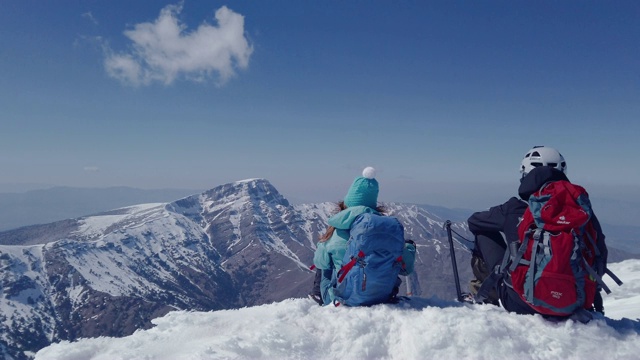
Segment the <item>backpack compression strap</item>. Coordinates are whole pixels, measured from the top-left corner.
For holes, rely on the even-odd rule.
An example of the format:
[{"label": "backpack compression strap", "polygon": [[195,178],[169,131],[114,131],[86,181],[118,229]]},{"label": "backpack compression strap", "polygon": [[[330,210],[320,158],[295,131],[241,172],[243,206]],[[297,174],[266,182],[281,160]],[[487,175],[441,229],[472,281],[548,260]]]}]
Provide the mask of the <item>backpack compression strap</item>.
[{"label": "backpack compression strap", "polygon": [[364,252],[361,249],[358,253],[357,257],[352,257],[350,262],[346,264],[339,270],[338,275],[338,282],[340,283],[343,281],[347,274],[353,267],[359,259],[363,259],[365,256]]},{"label": "backpack compression strap", "polygon": [[[497,264],[491,273],[482,283],[477,293],[474,297],[474,301],[477,303],[483,303],[489,296],[490,291],[495,288],[498,282],[514,270],[516,266],[520,264],[529,265],[530,262],[522,259],[527,247],[530,238],[526,235],[523,243],[518,247],[519,243],[517,241],[511,242],[505,251],[501,264]],[[536,229],[533,237],[539,237],[542,230]]]}]

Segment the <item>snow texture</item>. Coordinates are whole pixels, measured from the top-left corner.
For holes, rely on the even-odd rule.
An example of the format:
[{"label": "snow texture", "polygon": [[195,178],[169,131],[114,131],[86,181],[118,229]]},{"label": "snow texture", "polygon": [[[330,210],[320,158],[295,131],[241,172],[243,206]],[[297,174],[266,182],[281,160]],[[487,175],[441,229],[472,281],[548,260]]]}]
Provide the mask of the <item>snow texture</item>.
[{"label": "snow texture", "polygon": [[397,305],[380,305],[369,307],[319,307],[309,299],[290,299],[277,303],[234,310],[203,312],[175,311],[153,321],[156,327],[122,338],[104,337],[54,344],[36,353],[36,360],[59,359],[75,360],[98,359],[321,359],[339,358],[358,359],[509,359],[517,358],[536,359],[637,359],[640,351],[640,260],[629,260],[609,266],[625,283],[622,287],[612,286],[613,294],[605,296],[606,317],[600,316],[586,325],[570,321],[554,323],[537,316],[524,316],[506,313],[503,309],[489,305],[470,305],[436,299],[413,298]]}]

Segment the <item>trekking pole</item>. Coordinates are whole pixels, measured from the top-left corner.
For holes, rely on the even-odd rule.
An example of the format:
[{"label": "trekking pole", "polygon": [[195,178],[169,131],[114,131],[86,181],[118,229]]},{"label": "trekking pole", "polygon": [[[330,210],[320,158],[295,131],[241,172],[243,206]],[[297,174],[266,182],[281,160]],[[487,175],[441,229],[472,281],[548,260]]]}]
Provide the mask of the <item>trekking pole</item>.
[{"label": "trekking pole", "polygon": [[451,221],[447,220],[444,225],[447,231],[447,234],[450,247],[450,252],[453,270],[454,277],[456,288],[457,296],[457,300],[462,303],[463,299],[459,280],[459,276],[457,266],[453,241],[452,236],[451,225]]}]

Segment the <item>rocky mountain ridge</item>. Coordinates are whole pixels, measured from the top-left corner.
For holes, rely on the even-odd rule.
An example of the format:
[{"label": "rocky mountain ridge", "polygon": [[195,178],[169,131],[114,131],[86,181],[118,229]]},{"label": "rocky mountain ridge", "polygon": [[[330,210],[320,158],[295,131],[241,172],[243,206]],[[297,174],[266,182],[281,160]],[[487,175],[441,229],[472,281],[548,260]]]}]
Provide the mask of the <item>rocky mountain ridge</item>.
[{"label": "rocky mountain ridge", "polygon": [[[331,203],[292,205],[265,179],[252,179],[228,184],[169,203],[142,204],[95,215],[0,233],[0,242],[14,245],[0,245],[0,264],[2,283],[0,298],[0,353],[9,358],[26,359],[36,351],[52,342],[99,336],[123,336],[151,326],[150,320],[175,309],[207,311],[258,305],[293,297],[305,297],[311,287],[314,272],[309,270],[318,236],[324,231],[327,218],[336,211],[336,205]],[[414,295],[455,298],[446,234],[442,227],[445,220],[418,205],[385,204],[389,215],[397,216],[405,227],[406,236],[418,244],[416,272],[404,282],[411,281]],[[462,244],[456,243],[459,263],[468,262],[468,252]],[[465,223],[454,223],[454,230],[468,236]],[[462,279],[469,276],[466,266],[460,266]]]}]

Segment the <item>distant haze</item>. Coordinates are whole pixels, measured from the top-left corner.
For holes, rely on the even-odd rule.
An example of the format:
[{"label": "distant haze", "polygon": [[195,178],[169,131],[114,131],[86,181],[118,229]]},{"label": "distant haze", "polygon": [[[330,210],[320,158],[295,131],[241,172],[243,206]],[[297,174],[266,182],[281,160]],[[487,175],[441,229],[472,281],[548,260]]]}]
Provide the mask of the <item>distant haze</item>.
[{"label": "distant haze", "polygon": [[50,189],[33,190],[22,193],[0,193],[0,231],[36,224],[41,224],[83,216],[127,206],[146,203],[174,201],[187,196],[198,193],[202,190],[174,189],[144,190],[125,187],[97,188],[83,188],[55,187]]},{"label": "distant haze", "polygon": [[[0,232],[28,225],[42,224],[84,216],[132,205],[159,202],[171,202],[190,195],[198,194],[207,189],[163,189],[145,190],[126,187],[91,188],[52,187],[47,189],[33,190],[17,193],[0,193]],[[517,196],[517,184],[439,183],[423,185],[418,192],[408,186],[406,178],[395,181],[391,180],[381,183],[380,201],[427,205],[455,209],[456,219],[461,222],[475,211],[481,211],[502,203],[512,196]],[[640,192],[634,187],[585,185],[590,194],[592,203],[599,219],[602,223],[609,243],[621,249],[637,253],[640,242],[640,227],[636,219],[640,219]],[[293,204],[308,204],[337,201],[341,200],[348,185],[343,184],[331,186],[326,184],[313,188],[302,183],[291,187],[281,186],[274,184],[284,197]],[[28,189],[39,184],[14,185],[8,186],[0,186],[0,191],[7,189]],[[222,184],[213,184],[212,188]]]},{"label": "distant haze", "polygon": [[[66,219],[125,206],[149,202],[168,202],[221,185],[217,183],[201,189],[176,188],[158,189],[143,189],[128,187],[89,188],[67,187],[56,187],[44,184],[14,184],[0,184],[0,231],[15,226],[20,226]],[[469,213],[484,210],[504,202],[511,196],[517,196],[518,182],[488,183],[459,182],[419,184],[410,180],[392,178],[380,183],[379,201],[384,202],[396,202],[440,206],[452,209],[468,209]],[[585,187],[589,193],[597,215],[604,223],[622,226],[637,226],[640,218],[640,186],[615,186],[595,185],[586,183]],[[308,184],[303,181],[291,184],[281,184],[277,181],[272,183],[291,203],[297,204],[341,201],[351,181],[345,181],[326,184]],[[51,216],[41,216],[50,212],[56,212]]]}]

